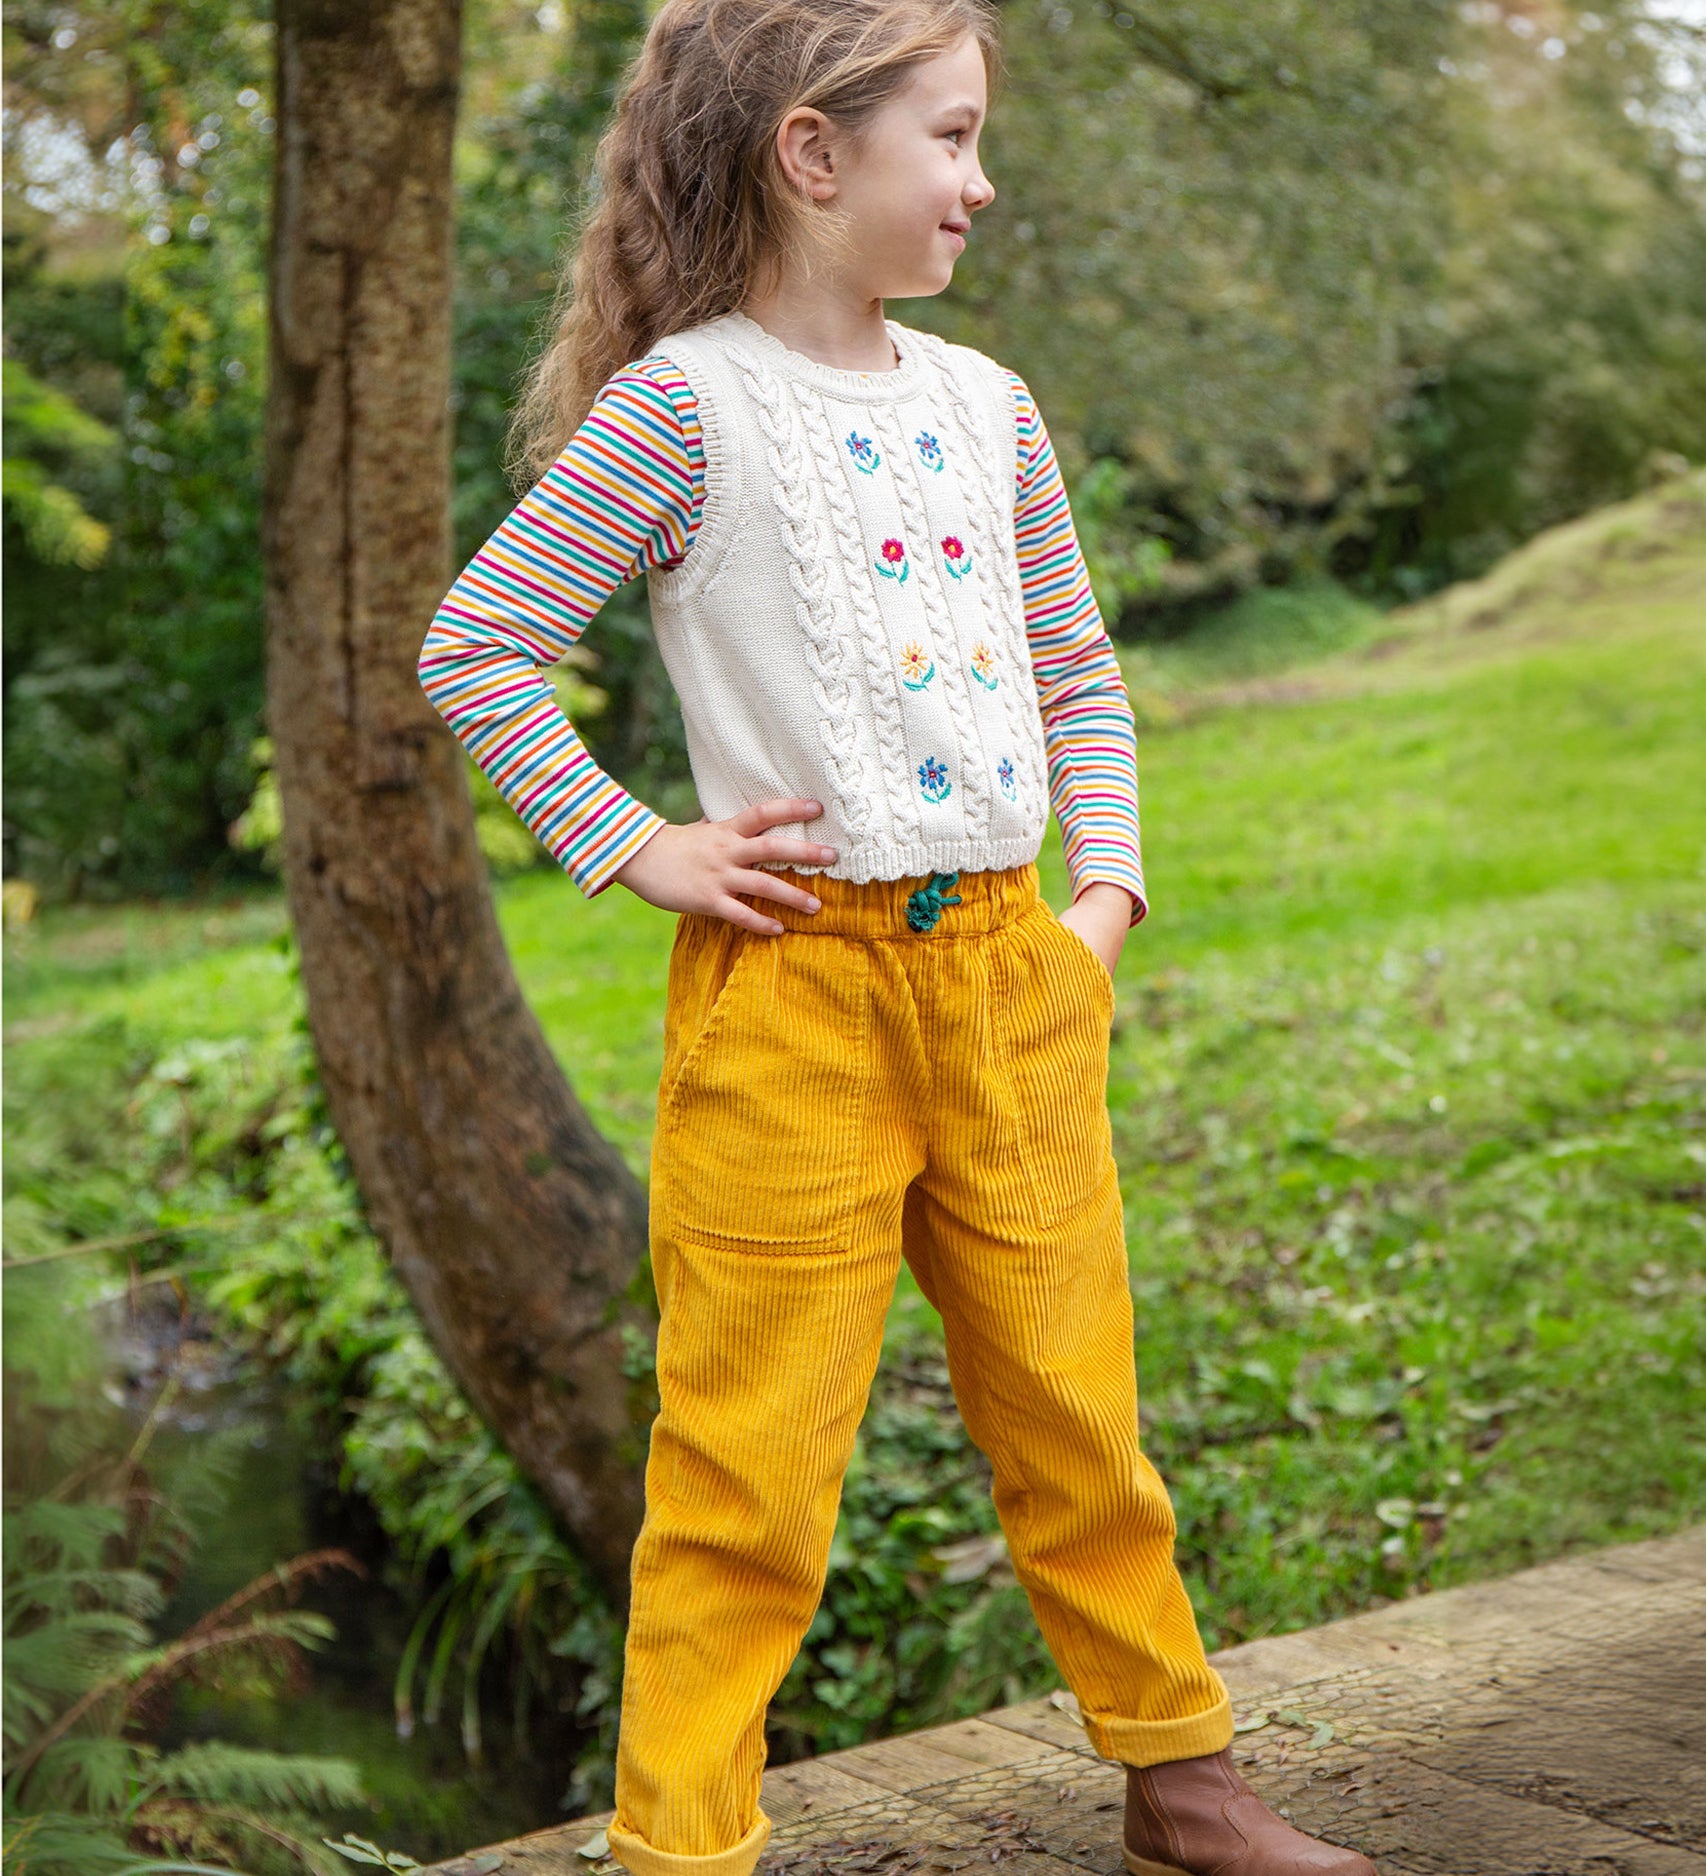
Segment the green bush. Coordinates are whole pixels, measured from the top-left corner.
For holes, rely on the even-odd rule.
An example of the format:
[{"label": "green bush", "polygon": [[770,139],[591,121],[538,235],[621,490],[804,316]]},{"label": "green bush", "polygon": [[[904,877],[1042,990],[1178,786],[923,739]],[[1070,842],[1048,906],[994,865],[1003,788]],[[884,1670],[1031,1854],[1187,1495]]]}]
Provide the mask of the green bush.
[{"label": "green bush", "polygon": [[5,1868],[23,1876],[76,1876],[217,1866],[325,1876],[339,1865],[320,1843],[318,1819],[364,1804],[359,1774],[346,1759],[261,1752],[211,1739],[163,1751],[157,1741],[174,1693],[184,1685],[264,1698],[299,1676],[302,1652],[323,1646],[333,1633],[324,1617],[283,1607],[307,1582],[348,1561],[330,1552],[284,1562],[176,1636],[157,1635],[154,1625],[195,1538],[178,1507],[162,1494],[143,1463],[154,1418],[130,1441],[104,1406],[97,1346],[80,1316],[77,1278],[52,1263],[9,1274],[6,1290],[8,1479],[4,1520],[5,1750]]}]

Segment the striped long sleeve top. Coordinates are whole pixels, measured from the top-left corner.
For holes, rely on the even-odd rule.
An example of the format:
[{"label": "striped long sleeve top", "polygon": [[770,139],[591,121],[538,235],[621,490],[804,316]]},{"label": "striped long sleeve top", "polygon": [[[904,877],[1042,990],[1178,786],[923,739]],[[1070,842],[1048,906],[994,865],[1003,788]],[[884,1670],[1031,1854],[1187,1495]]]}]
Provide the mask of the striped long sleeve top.
[{"label": "striped long sleeve top", "polygon": [[[553,465],[488,538],[441,602],[419,654],[418,675],[429,700],[512,808],[588,897],[596,895],[664,822],[595,763],[543,672],[569,652],[610,593],[648,569],[674,567],[690,552],[703,508],[706,463],[695,396],[677,366],[654,355],[614,373]],[[1117,660],[1094,599],[1056,456],[1034,398],[1019,375],[1008,371],[1019,419],[1014,521],[1026,625],[1047,753],[1050,802],[1059,824],[1074,899],[1092,882],[1111,882],[1132,894],[1132,924],[1146,917],[1133,717]]]}]

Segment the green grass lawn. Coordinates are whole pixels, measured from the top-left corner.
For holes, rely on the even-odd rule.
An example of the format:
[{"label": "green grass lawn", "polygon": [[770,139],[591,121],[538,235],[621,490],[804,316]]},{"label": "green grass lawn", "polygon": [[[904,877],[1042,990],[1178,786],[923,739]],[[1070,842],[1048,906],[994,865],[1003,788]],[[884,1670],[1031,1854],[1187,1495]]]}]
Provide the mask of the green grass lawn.
[{"label": "green grass lawn", "polygon": [[[1121,959],[1108,1088],[1127,1205],[1146,1443],[1176,1492],[1184,1562],[1211,1644],[1297,1626],[1379,1599],[1689,1522],[1706,1512],[1706,696],[1706,487],[1699,479],[1547,535],[1475,586],[1384,618],[1353,607],[1282,669],[1258,601],[1193,645],[1128,652],[1134,696],[1157,699],[1142,746],[1144,828],[1153,911]],[[125,1106],[100,1063],[280,1035],[296,1013],[276,892],[189,906],[50,910],[7,942],[9,1192],[8,1253],[92,1229],[87,1170],[122,1137]],[[523,982],[581,1098],[645,1176],[672,920],[617,889],[589,903],[548,870],[503,885],[500,916]],[[49,1141],[25,1112],[30,1090],[88,1083]],[[1041,861],[1051,901],[1066,903],[1057,835]],[[915,1323],[924,1306],[908,1285],[896,1308]]]}]

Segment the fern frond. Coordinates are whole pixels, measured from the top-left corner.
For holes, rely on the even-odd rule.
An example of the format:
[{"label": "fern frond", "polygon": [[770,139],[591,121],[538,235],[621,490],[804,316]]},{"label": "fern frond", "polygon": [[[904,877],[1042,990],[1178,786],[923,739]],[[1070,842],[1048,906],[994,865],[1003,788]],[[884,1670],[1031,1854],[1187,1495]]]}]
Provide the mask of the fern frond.
[{"label": "fern frond", "polygon": [[[263,1646],[274,1637],[256,1633],[257,1621],[249,1620],[232,1630],[211,1632],[191,1641],[180,1640],[135,1656],[83,1693],[25,1750],[12,1775],[20,1790],[42,1755],[109,1700],[118,1699],[125,1713],[132,1713],[142,1700],[184,1673],[196,1658],[225,1648]],[[292,1637],[276,1638],[288,1642]]]},{"label": "fern frond", "polygon": [[20,1635],[6,1635],[7,1676],[33,1689],[48,1693],[75,1694],[88,1688],[92,1677],[109,1674],[148,1643],[147,1630],[131,1616],[111,1611],[89,1611],[56,1617]]},{"label": "fern frond", "polygon": [[135,1851],[106,1822],[62,1812],[17,1813],[6,1811],[3,1828],[3,1850],[0,1854],[5,1876],[100,1876],[100,1872],[131,1872],[139,1862]]},{"label": "fern frond", "polygon": [[7,1582],[4,1595],[4,1616],[8,1634],[38,1612],[49,1615],[85,1611],[94,1604],[145,1619],[160,1613],[164,1599],[157,1581],[140,1571],[69,1566],[62,1562],[28,1575],[21,1575]]},{"label": "fern frond", "polygon": [[6,1513],[0,1524],[7,1562],[23,1557],[31,1568],[44,1570],[99,1567],[108,1543],[124,1535],[125,1521],[122,1511],[110,1505],[85,1502],[66,1503],[55,1499],[37,1499]]},{"label": "fern frond", "polygon": [[337,1570],[346,1570],[364,1579],[367,1574],[365,1567],[350,1553],[342,1549],[330,1548],[302,1554],[258,1576],[194,1624],[182,1638],[187,1641],[206,1631],[230,1627],[235,1616],[250,1605],[269,1594],[282,1593],[287,1600],[293,1600],[305,1583],[319,1579]]},{"label": "fern frond", "polygon": [[3,1734],[8,1755],[21,1748],[38,1729],[50,1719],[57,1704],[44,1694],[8,1676],[0,1687],[0,1730]]},{"label": "fern frond", "polygon": [[320,1647],[335,1635],[335,1627],[326,1617],[307,1611],[251,1612],[223,1629],[195,1629],[132,1664],[132,1684],[124,1702],[127,1721],[146,1727],[158,1718],[166,1691],[182,1680],[239,1693],[267,1690],[299,1691],[304,1679],[303,1651]]},{"label": "fern frond", "polygon": [[157,1761],[150,1769],[149,1783],[204,1804],[232,1803],[245,1807],[310,1812],[353,1808],[368,1802],[356,1765],[342,1758],[285,1755],[212,1742],[186,1747]]},{"label": "fern frond", "polygon": [[289,1866],[318,1875],[325,1866],[318,1844],[290,1820],[264,1816],[244,1806],[199,1804],[167,1797],[139,1805],[134,1818],[135,1829],[196,1857],[232,1854],[246,1844],[249,1854],[270,1862],[281,1856]]},{"label": "fern frond", "polygon": [[[43,1751],[28,1773],[31,1808],[63,1809],[94,1817],[117,1818],[125,1812],[133,1794],[137,1769],[146,1749],[112,1735],[84,1735],[62,1738]],[[10,1790],[21,1794],[25,1781],[20,1777],[11,1781]]]}]

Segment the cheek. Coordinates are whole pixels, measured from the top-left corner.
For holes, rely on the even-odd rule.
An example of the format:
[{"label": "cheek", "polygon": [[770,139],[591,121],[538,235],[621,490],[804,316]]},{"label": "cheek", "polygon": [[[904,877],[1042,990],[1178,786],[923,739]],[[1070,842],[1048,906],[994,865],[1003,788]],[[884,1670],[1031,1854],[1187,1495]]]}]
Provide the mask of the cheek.
[{"label": "cheek", "polygon": [[960,192],[959,168],[950,146],[929,140],[923,146],[911,145],[892,151],[888,161],[869,167],[858,192],[863,204],[868,204],[874,225],[882,229],[884,238],[909,243],[927,238],[943,220],[955,212]]},{"label": "cheek", "polygon": [[953,213],[960,197],[960,177],[959,168],[950,146],[942,145],[921,159],[915,173],[915,197],[919,217],[933,227]]}]

